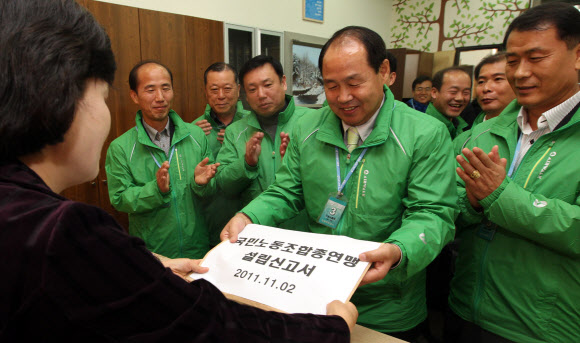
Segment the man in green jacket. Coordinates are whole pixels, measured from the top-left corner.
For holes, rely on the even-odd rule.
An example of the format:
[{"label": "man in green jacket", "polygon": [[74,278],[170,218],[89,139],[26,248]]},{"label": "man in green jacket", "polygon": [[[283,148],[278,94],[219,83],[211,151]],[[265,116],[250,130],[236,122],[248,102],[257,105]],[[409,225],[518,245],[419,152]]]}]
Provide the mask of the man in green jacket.
[{"label": "man in green jacket", "polygon": [[458,136],[469,125],[459,116],[469,103],[471,95],[471,76],[462,67],[450,67],[437,72],[433,77],[431,90],[432,102],[428,106],[425,113],[435,118],[445,124],[449,132],[451,140]]},{"label": "man in green jacket", "polygon": [[[300,117],[311,110],[307,108],[295,106],[293,98],[285,93],[287,88],[286,79],[281,64],[269,56],[259,55],[246,62],[240,71],[240,78],[245,91],[247,100],[252,110],[249,115],[234,123],[226,129],[224,143],[217,159],[221,165],[216,176],[217,184],[220,191],[229,196],[240,195],[242,205],[234,210],[239,210],[267,189],[275,180],[276,171],[280,168],[288,142],[290,133]],[[308,222],[305,212],[301,212],[295,217],[281,224],[280,227],[291,229],[306,230]]]},{"label": "man in green jacket", "polygon": [[392,93],[384,84],[390,72],[384,40],[375,32],[363,27],[347,27],[335,33],[322,49],[319,63],[329,106],[303,116],[294,129],[284,161],[273,185],[232,219],[222,233],[222,239],[236,240],[239,231],[250,222],[265,225],[276,225],[305,207],[310,220],[309,230],[316,233],[344,235],[358,239],[383,242],[379,249],[361,254],[360,261],[374,262],[351,299],[360,311],[359,324],[410,341],[420,338],[424,331],[423,325],[427,314],[425,300],[425,268],[453,236],[457,202],[451,142],[444,126],[434,119],[417,116],[417,112],[401,102],[395,101]]},{"label": "man in green jacket", "polygon": [[460,213],[457,223],[458,237],[460,241],[455,277],[452,282],[449,303],[454,315],[449,318],[447,342],[507,342],[580,342],[580,186],[580,165],[577,160],[580,137],[580,91],[578,76],[580,68],[580,12],[570,4],[549,3],[529,9],[513,21],[507,29],[504,41],[507,54],[506,76],[517,97],[497,118],[481,123],[473,129],[472,138],[457,159],[461,167],[457,169]]},{"label": "man in green jacket", "polygon": [[460,154],[471,135],[471,130],[478,125],[487,120],[497,117],[509,103],[515,99],[515,94],[508,81],[505,74],[506,64],[506,57],[505,53],[499,53],[494,55],[490,55],[482,59],[474,69],[474,74],[476,81],[475,91],[477,102],[483,110],[475,119],[470,130],[465,131],[459,135],[454,140],[454,148],[456,154]]},{"label": "man in green jacket", "polygon": [[[204,73],[205,94],[207,102],[205,113],[192,122],[203,129],[208,139],[213,158],[215,161],[222,146],[226,127],[239,120],[250,112],[243,109],[242,104],[239,100],[240,88],[236,69],[232,65],[222,62],[216,62],[208,67]],[[219,234],[229,219],[241,208],[239,194],[227,194],[219,192],[203,199],[204,212],[209,234],[210,245],[214,246],[220,243]]]},{"label": "man in green jacket", "polygon": [[[173,98],[173,77],[171,71],[159,62],[149,60],[138,63],[130,72],[129,81],[131,98],[140,108],[136,116],[136,126],[113,141],[107,151],[106,168],[110,201],[117,210],[129,213],[129,233],[144,240],[148,249],[158,254],[172,258],[182,257],[193,258],[202,258],[209,249],[208,235],[199,201],[193,192],[203,195],[213,188],[199,186],[205,184],[215,173],[216,165],[207,165],[211,153],[207,140],[201,128],[185,122],[171,109]],[[194,181],[194,170],[198,175]]]}]

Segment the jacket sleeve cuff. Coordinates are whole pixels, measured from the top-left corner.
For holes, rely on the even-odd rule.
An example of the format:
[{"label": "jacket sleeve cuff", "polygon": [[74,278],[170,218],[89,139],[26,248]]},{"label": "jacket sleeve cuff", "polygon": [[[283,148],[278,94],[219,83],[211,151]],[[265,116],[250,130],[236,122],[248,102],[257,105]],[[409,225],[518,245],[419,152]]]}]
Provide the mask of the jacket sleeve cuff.
[{"label": "jacket sleeve cuff", "polygon": [[154,187],[156,188],[159,195],[163,203],[166,203],[170,201],[171,197],[172,188],[172,184],[170,182],[169,186],[169,190],[166,192],[162,192],[159,188],[156,180],[153,180],[154,184],[155,183]]},{"label": "jacket sleeve cuff", "polygon": [[245,160],[245,158],[243,158],[243,161],[245,173],[248,179],[253,179],[257,178],[258,174],[258,170],[259,168],[257,163],[256,166],[250,166]]},{"label": "jacket sleeve cuff", "polygon": [[458,202],[459,209],[464,221],[472,223],[480,222],[484,217],[482,212],[480,212],[473,208],[467,197],[467,192],[463,192],[459,195]]},{"label": "jacket sleeve cuff", "polygon": [[390,241],[388,240],[383,243],[386,243],[391,244],[395,246],[399,249],[401,253],[401,257],[399,261],[390,268],[390,270],[392,270],[396,269],[400,266],[403,265],[403,267],[406,263],[406,251],[403,244],[401,242],[397,241]]},{"label": "jacket sleeve cuff", "polygon": [[241,213],[249,217],[252,222],[252,223],[260,225],[260,222],[258,218],[251,212],[247,210],[243,210],[238,212]]},{"label": "jacket sleeve cuff", "polygon": [[487,211],[492,205],[500,196],[510,182],[510,179],[506,176],[505,178],[498,188],[496,189],[489,195],[485,198],[479,201],[480,205],[481,204],[485,211]]}]

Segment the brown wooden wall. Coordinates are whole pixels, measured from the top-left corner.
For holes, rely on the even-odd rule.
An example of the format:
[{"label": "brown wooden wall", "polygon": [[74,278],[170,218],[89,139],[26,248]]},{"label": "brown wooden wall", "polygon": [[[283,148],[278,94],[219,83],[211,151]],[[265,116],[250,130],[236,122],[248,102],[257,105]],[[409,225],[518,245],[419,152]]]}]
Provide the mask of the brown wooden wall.
[{"label": "brown wooden wall", "polygon": [[76,0],[90,11],[106,30],[110,37],[117,64],[117,72],[107,102],[111,112],[111,130],[102,152],[99,176],[93,181],[65,190],[64,195],[74,200],[86,202],[101,207],[113,215],[126,229],[128,225],[127,216],[114,210],[110,204],[104,167],[106,152],[111,141],[135,126],[134,118],[138,108],[131,100],[129,94],[128,75],[134,64],[144,59],[156,59],[167,65],[172,71],[174,78],[174,89],[175,95],[173,108],[185,121],[190,122],[203,114],[206,102],[203,90],[203,73],[210,64],[224,60],[223,22],[141,9],[89,0]]}]

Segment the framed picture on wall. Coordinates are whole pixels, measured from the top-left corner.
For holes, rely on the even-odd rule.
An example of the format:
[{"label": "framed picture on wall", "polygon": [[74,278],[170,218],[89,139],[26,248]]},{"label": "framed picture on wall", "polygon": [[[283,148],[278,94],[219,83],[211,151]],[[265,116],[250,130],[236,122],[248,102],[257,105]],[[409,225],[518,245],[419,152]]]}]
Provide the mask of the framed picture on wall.
[{"label": "framed picture on wall", "polygon": [[295,42],[292,46],[292,71],[291,75],[292,81],[292,93],[296,105],[311,107],[321,107],[326,99],[323,85],[322,76],[318,67],[318,60],[322,46],[300,42]]},{"label": "framed picture on wall", "polygon": [[312,21],[320,23],[324,23],[324,0],[303,0],[303,19],[305,20]]}]

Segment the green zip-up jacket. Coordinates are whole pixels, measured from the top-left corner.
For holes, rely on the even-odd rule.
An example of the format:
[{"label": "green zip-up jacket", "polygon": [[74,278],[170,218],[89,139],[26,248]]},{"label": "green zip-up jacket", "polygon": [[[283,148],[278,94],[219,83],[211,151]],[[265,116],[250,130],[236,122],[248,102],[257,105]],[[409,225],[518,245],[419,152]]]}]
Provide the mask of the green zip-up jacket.
[{"label": "green zip-up jacket", "polygon": [[[561,127],[542,136],[532,145],[511,177],[507,177],[493,193],[481,201],[483,213],[476,212],[469,203],[462,180],[458,178],[459,203],[461,212],[457,222],[457,236],[460,241],[455,277],[452,281],[449,302],[451,308],[457,315],[485,329],[517,342],[580,342],[580,223],[580,166],[578,159],[580,136],[580,109],[560,123]],[[513,159],[520,130],[516,121],[520,106],[514,100],[498,117],[484,122],[473,129],[466,146],[469,150],[476,146],[487,152],[495,145],[499,145],[499,155],[508,161],[507,172]]]},{"label": "green zip-up jacket", "polygon": [[[292,96],[286,95],[287,108],[279,114],[276,134],[274,140],[262,129],[253,111],[242,119],[231,125],[226,129],[223,147],[218,155],[217,161],[221,164],[216,175],[217,186],[225,195],[240,195],[242,204],[236,211],[240,209],[266,190],[275,180],[277,171],[281,165],[280,150],[280,132],[291,133],[300,117],[313,110],[303,107],[296,106]],[[264,137],[261,144],[261,151],[257,166],[250,166],[245,162],[246,142],[258,131],[264,132]],[[282,228],[306,230],[308,225],[308,220],[305,213],[297,213],[297,217],[280,224]]]},{"label": "green zip-up jacket", "polygon": [[[210,245],[214,246],[220,243],[220,236],[221,231],[228,222],[242,206],[239,195],[231,194],[225,194],[221,192],[202,199],[203,207],[209,235]],[[194,121],[193,124],[201,120],[207,120],[213,128],[207,136],[209,144],[214,160],[217,160],[217,156],[223,144],[217,140],[219,131],[223,128],[219,126],[210,114],[211,108],[208,104],[203,115]],[[237,111],[230,125],[246,116],[250,112],[243,109],[242,101],[237,101]]]},{"label": "green zip-up jacket", "polygon": [[[420,116],[405,104],[394,100],[393,94],[385,87],[385,101],[376,119],[375,125],[369,137],[349,155],[344,143],[341,121],[329,107],[304,115],[294,129],[283,165],[277,175],[276,182],[266,191],[242,210],[254,223],[271,226],[284,220],[303,208],[307,211],[310,221],[310,232],[343,235],[364,240],[397,244],[402,250],[402,262],[381,281],[358,288],[352,299],[359,312],[358,322],[363,326],[383,332],[406,331],[421,323],[427,316],[425,293],[425,268],[454,236],[454,221],[458,212],[451,141],[444,126],[435,120]],[[333,230],[317,222],[330,195],[337,192],[336,148],[338,150],[342,181],[365,147],[369,149],[342,191],[348,203],[337,228]]]},{"label": "green zip-up jacket", "polygon": [[[211,124],[212,128],[210,132],[207,136],[210,148],[215,161],[222,145],[217,139],[219,131],[226,127],[220,127],[216,121],[210,116],[211,107],[206,103],[205,113],[192,122],[194,124],[202,120],[207,120]],[[243,109],[243,105],[241,101],[237,101],[237,110],[232,121],[230,125],[239,120],[248,114],[249,114],[249,111]]]},{"label": "green zip-up jacket", "polygon": [[425,112],[428,115],[435,118],[445,124],[447,128],[452,140],[462,133],[465,128],[469,126],[463,118],[459,117],[454,118],[451,120],[443,114],[438,111],[433,104],[434,103],[429,103],[429,104]]},{"label": "green zip-up jacket", "polygon": [[170,163],[170,193],[161,193],[157,185],[156,174],[159,167],[154,160],[153,155],[160,165],[171,158],[152,142],[143,126],[141,110],[136,113],[136,127],[129,130],[112,142],[107,152],[106,167],[110,202],[116,210],[129,213],[129,233],[144,240],[149,250],[168,257],[203,258],[209,248],[208,235],[199,201],[192,191],[196,190],[200,195],[212,188],[196,186],[194,179],[194,168],[203,158],[208,157],[213,160],[206,137],[202,130],[195,125],[184,122],[172,109],[168,114],[175,127],[170,146],[174,151]]},{"label": "green zip-up jacket", "polygon": [[461,154],[461,150],[464,148],[464,145],[468,139],[471,135],[471,130],[483,122],[483,120],[485,117],[485,113],[481,112],[475,119],[472,125],[471,129],[464,131],[455,137],[453,140],[454,149],[455,155],[457,155]]}]

